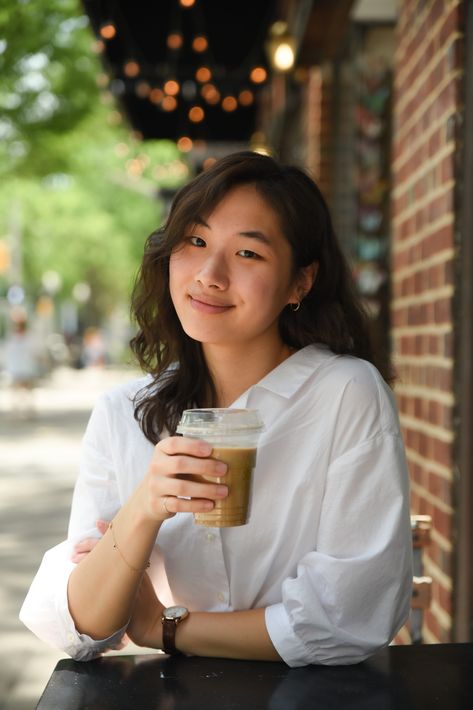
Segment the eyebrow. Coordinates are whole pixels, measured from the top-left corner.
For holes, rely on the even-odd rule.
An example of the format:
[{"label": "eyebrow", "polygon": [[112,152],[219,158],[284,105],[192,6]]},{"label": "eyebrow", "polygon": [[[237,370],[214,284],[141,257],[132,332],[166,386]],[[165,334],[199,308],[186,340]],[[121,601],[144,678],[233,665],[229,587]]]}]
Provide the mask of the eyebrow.
[{"label": "eyebrow", "polygon": [[[267,245],[271,245],[271,240],[263,232],[256,230],[246,230],[248,231],[239,232],[238,235],[241,236],[246,237],[257,240]],[[197,217],[194,224],[198,224],[210,229],[209,225],[205,221],[203,218]]]},{"label": "eyebrow", "polygon": [[251,231],[240,232],[239,235],[242,236],[247,237],[258,240],[259,241],[265,244],[270,245],[271,245],[271,242],[269,238],[263,233],[259,231],[255,231],[249,230]]}]

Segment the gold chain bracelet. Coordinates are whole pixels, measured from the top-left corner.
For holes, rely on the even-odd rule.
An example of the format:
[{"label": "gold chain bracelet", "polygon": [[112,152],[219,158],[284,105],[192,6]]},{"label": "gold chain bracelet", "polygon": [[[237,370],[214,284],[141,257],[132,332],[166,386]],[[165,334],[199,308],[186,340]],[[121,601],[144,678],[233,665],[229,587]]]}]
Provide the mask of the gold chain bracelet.
[{"label": "gold chain bracelet", "polygon": [[137,572],[143,572],[150,567],[150,561],[147,562],[146,567],[142,568],[137,568],[131,565],[126,559],[118,546],[116,541],[112,522],[110,522],[109,527],[112,536],[114,549],[119,553],[122,559],[125,563],[132,571]]}]

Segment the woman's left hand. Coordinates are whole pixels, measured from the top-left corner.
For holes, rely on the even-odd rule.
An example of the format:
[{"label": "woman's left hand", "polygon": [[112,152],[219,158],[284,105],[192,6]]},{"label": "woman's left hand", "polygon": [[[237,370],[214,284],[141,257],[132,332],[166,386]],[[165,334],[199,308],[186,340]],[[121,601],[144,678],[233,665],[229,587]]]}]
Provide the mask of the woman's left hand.
[{"label": "woman's left hand", "polygon": [[[71,556],[71,561],[77,564],[86,557],[88,553],[92,551],[101,538],[87,538],[74,545],[73,552]],[[109,526],[109,521],[101,519],[96,521],[96,526],[102,536],[105,534]]]}]

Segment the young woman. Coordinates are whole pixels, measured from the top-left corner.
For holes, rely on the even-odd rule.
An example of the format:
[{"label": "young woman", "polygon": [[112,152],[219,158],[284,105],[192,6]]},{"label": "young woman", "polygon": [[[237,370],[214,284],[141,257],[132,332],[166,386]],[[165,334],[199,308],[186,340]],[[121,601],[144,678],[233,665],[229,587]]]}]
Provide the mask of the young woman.
[{"label": "young woman", "polygon": [[[165,226],[149,237],[132,304],[139,329],[131,345],[148,376],[112,391],[97,402],[84,438],[83,461],[73,500],[68,540],[47,552],[22,609],[21,618],[39,637],[85,661],[121,643],[125,634],[140,645],[192,655],[285,661],[290,666],[355,663],[389,643],[408,615],[411,587],[411,551],[406,463],[392,393],[372,363],[366,322],[319,189],[305,173],[253,152],[228,155],[179,191]],[[225,465],[213,459],[211,447],[202,441],[174,435],[183,408],[205,406],[258,408],[265,424],[255,469],[250,522],[245,526],[219,529],[196,526],[192,513],[211,509],[228,492],[225,484],[193,482],[182,473],[224,477]]]}]

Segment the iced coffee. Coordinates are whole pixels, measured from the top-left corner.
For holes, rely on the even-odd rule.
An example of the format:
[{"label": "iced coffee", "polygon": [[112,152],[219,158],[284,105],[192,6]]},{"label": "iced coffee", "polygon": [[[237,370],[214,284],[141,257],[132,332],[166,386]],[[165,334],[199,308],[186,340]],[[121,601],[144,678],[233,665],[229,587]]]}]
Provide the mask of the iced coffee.
[{"label": "iced coffee", "polygon": [[210,527],[228,527],[244,525],[248,522],[250,509],[252,474],[256,462],[257,444],[263,425],[257,410],[213,408],[215,409],[185,410],[177,430],[182,435],[204,439],[213,446],[211,457],[226,462],[228,469],[226,475],[220,478],[192,475],[193,480],[205,480],[224,484],[228,486],[228,496],[221,500],[217,500],[212,510],[195,514],[195,523]]}]

